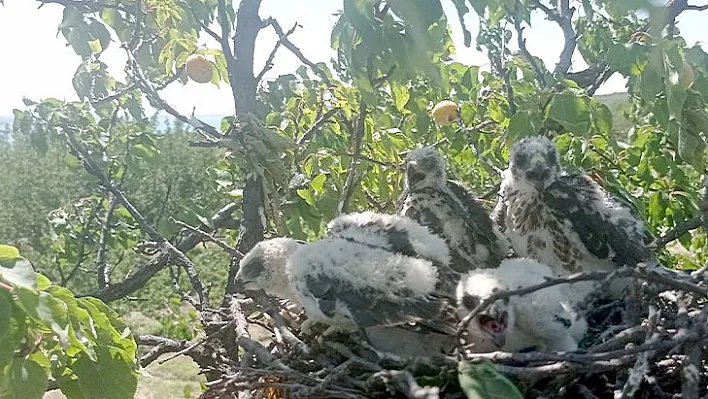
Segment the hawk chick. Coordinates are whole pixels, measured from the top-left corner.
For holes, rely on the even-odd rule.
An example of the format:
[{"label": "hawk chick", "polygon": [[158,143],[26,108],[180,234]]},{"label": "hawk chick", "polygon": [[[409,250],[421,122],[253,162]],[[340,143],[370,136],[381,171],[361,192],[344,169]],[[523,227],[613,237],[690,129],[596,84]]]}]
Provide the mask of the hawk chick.
[{"label": "hawk chick", "polygon": [[[438,267],[445,267],[449,256],[442,240],[414,222],[398,216],[363,213],[342,216],[329,223],[328,236],[318,241],[302,244],[286,237],[261,242],[241,261],[243,269],[238,274],[241,286],[250,289],[262,289],[274,295],[294,299],[305,308],[308,320],[302,329],[308,329],[315,321],[330,325],[329,331],[351,331],[374,326],[394,326],[439,319],[450,306],[448,299],[438,294]],[[454,334],[454,325],[455,324],[432,323],[439,331]]]},{"label": "hawk chick", "polygon": [[[611,197],[598,185],[585,174],[566,174],[561,167],[554,143],[545,137],[530,137],[521,140],[512,147],[509,167],[506,171],[500,188],[499,199],[492,216],[509,239],[517,255],[532,258],[550,266],[556,276],[571,274],[576,272],[602,270],[609,271],[623,265],[635,266],[638,262],[649,261],[653,256],[645,244],[650,237],[642,222],[632,214],[630,210]],[[616,286],[611,290],[617,296],[623,287]]]},{"label": "hawk chick", "polygon": [[433,146],[413,150],[407,155],[405,163],[406,167],[405,189],[399,201],[398,213],[411,218],[445,239],[450,249],[451,258],[451,266],[456,272],[463,273],[477,268],[496,267],[508,252],[509,246],[505,238],[494,224],[486,210],[462,184],[447,179],[444,158]]},{"label": "hawk chick", "polygon": [[[587,329],[587,323],[572,311],[564,292],[559,286],[552,286],[520,297],[514,296],[495,301],[472,320],[467,328],[468,338],[474,345],[474,352],[486,352],[500,350],[514,352],[531,347],[541,351],[574,351]],[[486,298],[497,292],[516,289],[541,283],[554,275],[548,266],[526,258],[516,258],[503,261],[498,268],[474,270],[463,277],[457,288],[457,296],[459,316],[463,318]]]}]

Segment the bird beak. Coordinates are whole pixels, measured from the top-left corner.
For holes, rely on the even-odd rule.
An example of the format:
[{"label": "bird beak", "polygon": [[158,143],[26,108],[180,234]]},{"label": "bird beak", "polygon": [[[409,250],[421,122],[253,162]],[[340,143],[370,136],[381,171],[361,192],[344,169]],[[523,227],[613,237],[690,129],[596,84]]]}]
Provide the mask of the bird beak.
[{"label": "bird beak", "polygon": [[244,279],[243,276],[237,275],[235,279],[235,291],[242,293],[248,291],[255,291],[260,289],[256,283],[252,281]]},{"label": "bird beak", "polygon": [[528,179],[536,182],[543,183],[550,175],[551,171],[549,167],[545,164],[545,160],[543,154],[535,154],[530,161],[531,169],[527,171],[526,175]]},{"label": "bird beak", "polygon": [[478,317],[478,321],[481,330],[488,334],[493,344],[499,348],[504,347],[506,340],[506,335],[508,319],[508,313],[505,311],[498,312],[491,308],[488,312],[480,314]]},{"label": "bird beak", "polygon": [[426,178],[426,174],[418,169],[419,165],[417,161],[409,161],[406,168],[406,173],[409,186],[416,184],[422,181]]}]

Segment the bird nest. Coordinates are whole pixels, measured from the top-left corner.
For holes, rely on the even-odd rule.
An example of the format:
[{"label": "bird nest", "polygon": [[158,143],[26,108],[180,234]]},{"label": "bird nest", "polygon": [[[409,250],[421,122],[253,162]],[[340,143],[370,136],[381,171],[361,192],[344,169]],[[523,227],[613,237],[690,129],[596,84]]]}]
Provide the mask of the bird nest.
[{"label": "bird nest", "polygon": [[[303,334],[299,329],[303,315],[293,313],[261,292],[248,298],[232,299],[230,310],[233,334],[221,337],[221,343],[234,342],[237,355],[222,357],[217,378],[213,378],[200,398],[246,397],[263,398],[464,398],[473,391],[479,398],[494,397],[565,398],[700,398],[707,395],[708,367],[704,359],[708,335],[706,329],[708,314],[704,305],[707,292],[702,270],[691,274],[664,274],[624,268],[604,276],[606,281],[621,275],[632,275],[634,283],[633,294],[612,302],[595,301],[588,308],[587,317],[589,328],[580,350],[572,353],[506,352],[476,353],[464,344],[464,336],[453,353],[419,358],[402,358],[374,350],[360,334],[327,336]],[[270,332],[271,342],[259,342],[248,337],[247,330],[256,325]],[[578,281],[603,277],[595,274],[557,280]],[[495,298],[528,294],[534,287],[522,293],[514,292],[498,293]],[[483,303],[471,313],[479,313],[487,303]]]}]

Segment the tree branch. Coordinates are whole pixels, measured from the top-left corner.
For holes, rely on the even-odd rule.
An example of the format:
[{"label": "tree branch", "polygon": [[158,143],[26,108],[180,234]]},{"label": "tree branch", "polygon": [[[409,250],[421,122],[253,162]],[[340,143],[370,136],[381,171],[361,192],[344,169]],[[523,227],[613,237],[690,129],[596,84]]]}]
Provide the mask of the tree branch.
[{"label": "tree branch", "polygon": [[700,215],[693,218],[679,223],[672,229],[665,234],[649,246],[655,249],[660,249],[664,247],[669,243],[679,238],[683,234],[700,227],[703,225],[703,215]]},{"label": "tree branch", "polygon": [[198,235],[203,241],[207,241],[211,242],[215,244],[231,255],[240,259],[244,258],[244,254],[220,240],[214,237],[208,233],[200,229],[193,227],[188,224],[178,220],[172,219],[173,222],[182,227],[193,233]]},{"label": "tree branch", "polygon": [[586,272],[578,273],[562,277],[549,279],[545,282],[514,290],[510,290],[497,292],[484,299],[480,304],[461,320],[458,326],[458,334],[462,334],[473,318],[497,300],[511,297],[512,296],[520,296],[532,293],[555,285],[585,281],[593,281],[602,280],[609,281],[616,278],[627,277],[633,277],[676,289],[683,290],[703,296],[708,296],[708,288],[697,285],[687,280],[680,280],[676,277],[662,273],[655,269],[649,270],[644,270],[638,267],[636,268],[624,266],[612,272],[598,271]]},{"label": "tree branch", "polygon": [[533,0],[533,5],[537,8],[541,9],[547,16],[549,20],[556,22],[562,30],[564,38],[564,46],[559,57],[559,60],[553,72],[555,74],[566,75],[572,64],[572,57],[575,50],[577,37],[572,24],[572,18],[576,9],[569,6],[569,0],[560,0],[558,6],[558,10],[553,10],[543,4],[538,0]]},{"label": "tree branch", "polygon": [[297,145],[300,146],[306,145],[323,126],[336,114],[340,111],[340,108],[336,107],[331,109],[326,112],[316,121],[313,124],[297,141]]},{"label": "tree branch", "polygon": [[[272,69],[274,65],[273,61],[278,50],[283,42],[283,38],[279,38],[269,56],[263,68],[256,77],[256,81],[261,81],[263,77],[268,71]],[[296,22],[293,27],[283,35],[285,39],[293,33],[299,25]]]},{"label": "tree branch", "polygon": [[98,276],[98,281],[99,289],[103,290],[110,284],[110,269],[108,268],[107,253],[108,255],[107,244],[111,221],[114,212],[118,205],[117,197],[109,193],[109,205],[103,220],[99,241],[99,245],[96,268]]},{"label": "tree branch", "polygon": [[[168,264],[169,258],[169,254],[165,253],[160,253],[154,257],[145,264],[132,273],[121,282],[113,285],[110,285],[104,289],[89,295],[101,299],[105,302],[108,302],[122,298],[143,287],[145,283]],[[211,223],[215,230],[223,227],[230,228],[237,228],[236,224],[231,215],[236,209],[238,205],[235,203],[230,203],[215,214],[211,219]],[[184,253],[188,252],[201,242],[201,237],[197,234],[192,233],[187,235],[174,246]],[[210,227],[202,224],[199,229],[209,229]]]},{"label": "tree branch", "polygon": [[139,336],[136,336],[135,339],[138,345],[152,346],[153,348],[139,359],[140,365],[144,368],[156,360],[162,355],[166,353],[177,352],[181,351],[190,346],[192,342],[181,340],[183,341],[179,341],[152,335],[143,335]]},{"label": "tree branch", "polygon": [[688,5],[686,6],[686,10],[703,11],[708,10],[708,4],[700,6],[694,5]]},{"label": "tree branch", "polygon": [[353,129],[352,134],[352,152],[354,156],[351,162],[345,183],[343,187],[342,191],[335,215],[341,215],[347,211],[350,199],[353,191],[356,178],[356,170],[359,164],[359,160],[362,142],[363,140],[365,125],[365,121],[367,114],[367,104],[362,100],[360,100],[359,107],[359,113],[357,117],[356,124]]},{"label": "tree branch", "polygon": [[[237,14],[237,19],[234,37],[234,55],[233,74],[230,78],[231,86],[235,101],[236,116],[254,113],[256,107],[256,94],[258,82],[254,75],[254,61],[255,41],[263,23],[259,15],[261,0],[241,0]],[[244,165],[245,182],[242,208],[243,216],[236,247],[239,252],[246,253],[263,239],[266,222],[265,209],[265,196],[262,178],[247,169],[252,165]],[[238,270],[239,259],[235,257],[230,262],[225,295],[222,301],[222,306],[229,306],[231,297],[235,290],[234,278]],[[239,135],[236,139],[241,139],[243,135]]]},{"label": "tree branch", "polygon": [[322,79],[327,85],[331,86],[332,84],[328,76],[322,69],[306,58],[299,48],[289,41],[289,40],[277,21],[271,17],[265,21],[268,25],[272,26],[283,46],[289,50],[303,63],[312,69],[312,71]]},{"label": "tree branch", "polygon": [[192,262],[178,249],[158,233],[156,229],[151,225],[123,194],[121,190],[117,189],[105,176],[78,142],[74,136],[72,129],[66,129],[66,135],[70,147],[76,156],[81,159],[86,170],[91,174],[98,178],[101,185],[113,194],[116,198],[126,209],[141,227],[159,247],[172,256],[174,256],[185,269],[189,278],[191,285],[196,292],[199,298],[201,306],[208,306],[208,292],[199,279],[197,270]]}]

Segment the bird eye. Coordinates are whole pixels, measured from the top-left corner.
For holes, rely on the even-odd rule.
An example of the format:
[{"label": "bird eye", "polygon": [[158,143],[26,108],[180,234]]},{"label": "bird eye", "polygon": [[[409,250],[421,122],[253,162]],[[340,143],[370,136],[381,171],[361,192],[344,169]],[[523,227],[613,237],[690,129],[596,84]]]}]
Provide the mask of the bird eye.
[{"label": "bird eye", "polygon": [[421,165],[422,165],[424,170],[434,170],[436,167],[436,162],[434,159],[430,158],[426,158],[421,161]]},{"label": "bird eye", "polygon": [[469,294],[465,294],[462,298],[462,305],[467,309],[471,310],[475,308],[479,305],[479,299]]},{"label": "bird eye", "polygon": [[555,151],[552,150],[546,154],[547,163],[551,165],[556,163],[556,155]]}]

